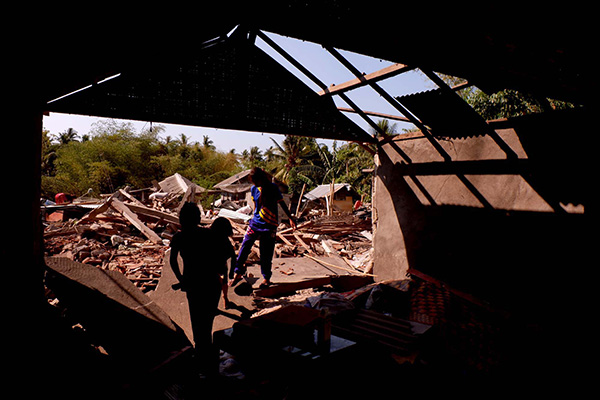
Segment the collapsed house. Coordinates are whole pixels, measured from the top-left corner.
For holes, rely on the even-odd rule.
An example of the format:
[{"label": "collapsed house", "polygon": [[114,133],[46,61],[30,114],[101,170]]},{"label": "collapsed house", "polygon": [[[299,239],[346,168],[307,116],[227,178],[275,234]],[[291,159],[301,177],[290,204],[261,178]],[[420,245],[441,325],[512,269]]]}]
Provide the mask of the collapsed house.
[{"label": "collapsed house", "polygon": [[[304,195],[304,198],[318,207],[343,212],[350,212],[354,209],[356,202],[361,200],[361,196],[347,183],[338,183],[330,185],[320,185]],[[306,206],[310,207],[308,202]]]},{"label": "collapsed house", "polygon": [[199,186],[180,174],[176,173],[157,183],[161,191],[155,193],[156,197],[165,197],[160,195],[161,193],[175,197],[177,196],[184,195],[189,191],[199,195],[207,190]]},{"label": "collapsed house", "polygon": [[[254,206],[251,194],[252,183],[249,176],[251,169],[247,169],[232,176],[214,185],[212,191],[221,195],[221,197],[213,202],[213,206],[218,214],[225,217],[243,222],[247,222],[250,219]],[[281,192],[286,205],[290,206],[291,202],[291,196],[288,192],[288,187],[285,183],[280,181],[267,172],[266,173],[270,180],[277,184]],[[278,217],[280,221],[287,221],[288,217],[280,208]]]},{"label": "collapsed house", "polygon": [[249,169],[238,173],[214,185],[213,188],[219,191],[223,200],[234,200],[232,201],[246,200],[246,196],[250,191],[250,189],[253,184],[250,179],[249,176],[251,170]]},{"label": "collapsed house", "polygon": [[[43,274],[55,266],[43,258],[39,197],[42,114],[47,111],[317,137],[359,142],[377,153],[373,199],[373,276],[394,299],[393,304],[413,307],[395,315],[386,307],[374,318],[366,312],[354,319],[354,337],[346,339],[358,343],[361,336],[400,338],[411,344],[417,331],[448,338],[442,347],[439,340],[429,349],[439,363],[408,363],[416,368],[400,368],[380,351],[361,351],[334,364],[348,375],[328,375],[326,367],[306,376],[292,389],[305,394],[316,380],[342,382],[329,388],[350,391],[368,387],[369,395],[415,384],[410,378],[434,365],[441,376],[484,378],[513,394],[523,386],[549,392],[576,391],[584,378],[591,342],[573,321],[585,323],[593,313],[593,281],[586,276],[590,258],[589,215],[596,211],[590,197],[593,119],[597,106],[598,75],[589,67],[589,49],[594,36],[584,30],[595,24],[581,20],[595,13],[576,7],[560,9],[560,27],[554,18],[539,19],[539,11],[485,4],[463,10],[461,18],[471,24],[459,25],[443,9],[420,3],[402,4],[403,12],[412,16],[401,24],[380,24],[376,30],[356,29],[365,24],[365,9],[334,1],[271,2],[231,8],[229,4],[203,6],[204,15],[217,15],[223,18],[207,18],[199,27],[195,11],[187,29],[179,9],[174,28],[145,32],[146,40],[140,42],[138,28],[114,30],[90,29],[79,32],[84,46],[49,46],[30,53],[43,59],[68,58],[77,50],[79,63],[29,63],[35,69],[25,79],[32,89],[24,104],[28,144],[20,146],[31,186],[25,200],[14,205],[17,216],[30,215],[27,225],[32,227],[11,250],[20,257],[15,262],[22,286],[30,289],[31,297],[42,300],[45,328],[34,318],[19,326],[22,331],[46,332],[35,355],[53,366],[39,373],[60,394],[76,388],[85,396],[99,386],[97,377],[106,377],[105,358],[93,338],[78,336],[77,322],[48,309]],[[337,358],[304,350],[311,332],[317,332],[319,353],[328,336],[327,314],[290,310],[244,324],[223,338],[235,349],[236,337],[259,339],[263,331],[291,333],[292,343],[284,343],[287,354],[303,366]],[[505,88],[525,91],[541,101],[544,111],[537,115],[486,122],[459,100],[456,91],[472,84],[489,93]],[[267,31],[320,44],[356,77],[329,87],[266,35]],[[360,87],[372,88],[398,112],[385,118],[411,121],[420,132],[406,136],[375,138],[341,114],[353,111],[376,129],[371,117],[383,114],[359,108],[345,93]],[[390,94],[378,82],[417,67],[438,88],[413,95]],[[396,62],[384,70],[362,74],[337,48]],[[322,89],[316,93],[255,45],[260,38]],[[508,329],[487,328],[492,305],[498,305],[510,322]],[[475,369],[459,368],[444,355],[471,355]],[[434,71],[467,79],[465,84],[450,88]],[[165,53],[164,59],[150,64],[146,57],[130,57],[134,46],[143,54]],[[119,374],[125,383],[158,382],[156,375],[138,374],[130,380]],[[96,43],[112,43],[113,57],[98,58]],[[269,352],[254,360],[277,366],[281,352]],[[574,109],[554,111],[547,98],[574,103]],[[58,30],[43,33],[47,42],[68,43]],[[420,389],[448,391],[450,387],[421,381]],[[78,367],[82,359],[97,373],[91,376]],[[339,110],[331,97],[342,99],[350,106]],[[425,29],[433,25],[443,34],[444,40]],[[23,358],[31,343],[21,345],[19,359]],[[176,378],[162,370],[163,383]],[[386,313],[399,320],[418,319],[412,323],[382,317]],[[419,329],[415,322],[432,325],[429,330]],[[109,19],[97,9],[92,18]],[[337,348],[349,348],[348,343],[335,340]],[[411,278],[408,293],[402,281]],[[479,307],[461,307],[466,300]],[[390,280],[397,293],[384,286]],[[466,333],[477,332],[479,342]]]}]

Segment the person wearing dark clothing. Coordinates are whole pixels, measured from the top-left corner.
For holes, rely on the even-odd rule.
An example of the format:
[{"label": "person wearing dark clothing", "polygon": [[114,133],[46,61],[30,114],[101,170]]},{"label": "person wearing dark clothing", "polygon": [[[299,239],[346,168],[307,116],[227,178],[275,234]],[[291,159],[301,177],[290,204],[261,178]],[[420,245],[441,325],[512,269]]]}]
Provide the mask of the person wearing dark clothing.
[{"label": "person wearing dark clothing", "polygon": [[283,199],[282,195],[277,186],[270,181],[266,173],[262,169],[254,167],[249,175],[252,182],[251,192],[254,203],[254,212],[243,240],[235,265],[235,278],[230,282],[230,286],[235,285],[242,277],[246,270],[245,263],[252,247],[255,241],[259,240],[260,259],[261,273],[264,279],[260,286],[267,286],[271,284],[270,279],[272,274],[271,270],[273,253],[274,253],[276,231],[278,226],[278,206],[280,206],[289,218],[292,228],[296,228],[295,221]]},{"label": "person wearing dark clothing", "polygon": [[[216,314],[222,288],[222,277],[227,275],[225,260],[224,249],[220,235],[216,235],[209,229],[200,227],[200,211],[195,203],[185,203],[181,210],[179,217],[181,228],[173,237],[171,244],[170,264],[176,277],[180,283],[181,290],[185,291],[187,296],[194,341],[195,355],[199,372],[207,376],[215,375],[218,371],[218,350],[212,345],[212,327],[214,318]],[[183,261],[183,272],[179,269],[178,256],[180,254]]]},{"label": "person wearing dark clothing", "polygon": [[[233,235],[233,230],[230,221],[227,219],[219,216],[211,225],[210,229],[213,234],[216,248],[214,249],[215,253],[221,256],[220,259],[224,265],[218,268],[225,273],[221,277],[221,284],[225,308],[227,309],[231,308],[235,305],[228,300],[228,287],[227,264],[230,258],[234,260],[236,259],[235,251],[229,237]],[[229,279],[233,279],[234,265],[233,262],[229,270]]]}]

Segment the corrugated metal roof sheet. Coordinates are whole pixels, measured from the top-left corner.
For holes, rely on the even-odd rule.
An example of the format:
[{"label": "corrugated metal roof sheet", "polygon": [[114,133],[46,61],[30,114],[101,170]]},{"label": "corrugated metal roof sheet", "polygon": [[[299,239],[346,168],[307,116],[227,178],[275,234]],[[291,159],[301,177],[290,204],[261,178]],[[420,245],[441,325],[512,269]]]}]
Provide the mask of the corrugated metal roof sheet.
[{"label": "corrugated metal roof sheet", "polygon": [[[311,200],[315,200],[319,198],[323,198],[330,194],[330,184],[327,184],[318,186],[310,192],[305,194],[305,197]],[[346,183],[340,183],[338,184],[334,184],[334,193],[337,192],[343,188],[347,188],[349,190],[353,189],[351,185]]]}]

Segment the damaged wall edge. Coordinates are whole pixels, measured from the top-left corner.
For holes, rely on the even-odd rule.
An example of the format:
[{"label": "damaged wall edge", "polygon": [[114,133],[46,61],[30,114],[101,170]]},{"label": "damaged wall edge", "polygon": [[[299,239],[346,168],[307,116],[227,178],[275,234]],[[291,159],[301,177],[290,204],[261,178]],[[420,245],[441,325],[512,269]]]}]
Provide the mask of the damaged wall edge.
[{"label": "damaged wall edge", "polygon": [[497,128],[498,135],[515,153],[518,159],[508,159],[502,148],[488,136],[436,140],[452,161],[444,162],[438,151],[421,134],[402,135],[380,146],[377,158],[373,198],[374,248],[374,273],[381,279],[402,279],[410,268],[422,271],[474,293],[501,301],[511,301],[501,294],[507,287],[500,287],[509,271],[523,277],[518,292],[530,299],[542,287],[554,280],[561,269],[571,265],[584,265],[586,246],[585,222],[590,206],[586,187],[589,177],[591,154],[572,137],[589,125],[589,115],[583,110],[572,112],[558,112],[512,119]]}]

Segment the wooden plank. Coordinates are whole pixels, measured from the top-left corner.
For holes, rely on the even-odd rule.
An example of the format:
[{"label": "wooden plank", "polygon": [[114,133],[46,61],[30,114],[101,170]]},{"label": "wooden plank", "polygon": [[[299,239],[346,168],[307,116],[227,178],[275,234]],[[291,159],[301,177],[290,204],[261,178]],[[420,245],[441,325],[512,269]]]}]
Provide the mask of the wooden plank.
[{"label": "wooden plank", "polygon": [[397,63],[369,74],[364,75],[338,85],[333,85],[317,93],[320,95],[332,95],[341,93],[361,87],[366,85],[370,82],[375,82],[392,77],[407,71],[414,69],[414,68],[403,64]]},{"label": "wooden plank", "polygon": [[100,206],[93,210],[78,221],[77,221],[75,225],[86,223],[86,222],[94,220],[100,214],[106,211],[110,208],[112,202],[116,195],[116,193],[114,193],[109,197],[108,197],[104,203]]},{"label": "wooden plank", "polygon": [[[311,220],[304,222],[297,225],[296,230],[300,230],[303,228],[309,227],[310,226],[314,224],[314,220]],[[279,232],[280,234],[284,234],[294,230],[294,228],[287,228],[285,229],[284,229]]]},{"label": "wooden plank", "polygon": [[304,242],[298,233],[294,232],[293,235],[296,239],[309,253],[310,254],[314,254],[314,253],[310,247]]},{"label": "wooden plank", "polygon": [[[351,274],[355,274],[359,272],[352,270],[335,265],[324,261],[309,255],[304,256],[307,257],[319,263],[328,267],[335,268],[341,270],[342,270]],[[376,277],[376,275],[364,273],[360,275]]]},{"label": "wooden plank", "polygon": [[162,239],[158,235],[158,234],[146,226],[137,216],[137,215],[122,202],[114,198],[113,198],[111,202],[111,206],[120,213],[131,223],[145,236],[154,243],[159,244],[163,244]]},{"label": "wooden plank", "polygon": [[127,207],[132,211],[139,215],[143,215],[147,217],[152,217],[157,219],[162,220],[175,225],[178,227],[180,226],[179,219],[177,216],[161,211],[141,205],[133,204],[127,204]]},{"label": "wooden plank", "polygon": [[[407,117],[394,115],[382,113],[370,111],[364,111],[363,109],[364,114],[376,117],[395,120],[406,122],[411,122]],[[354,109],[345,107],[338,107],[338,110],[345,112],[351,112],[355,113],[356,111]]]},{"label": "wooden plank", "polygon": [[134,204],[144,206],[143,203],[142,203],[133,196],[124,190],[120,188],[118,192],[127,199]]},{"label": "wooden plank", "polygon": [[255,296],[264,297],[271,297],[304,289],[313,288],[323,286],[329,284],[331,281],[331,277],[323,277],[294,282],[278,283],[265,288],[261,288],[253,292]]},{"label": "wooden plank", "polygon": [[295,247],[294,246],[294,244],[292,243],[284,237],[281,233],[276,233],[277,237],[281,239],[283,242],[289,246]]},{"label": "wooden plank", "polygon": [[[180,203],[177,208],[177,213],[178,215],[180,211],[184,204],[188,202],[194,202],[195,196],[195,187],[194,185],[191,185],[187,186],[184,194]],[[182,187],[187,184],[182,180],[181,181]]]},{"label": "wooden plank", "polygon": [[302,200],[306,186],[306,183],[304,183],[299,197],[298,202],[296,209],[295,217],[298,218],[298,216],[301,204],[302,204]]}]

